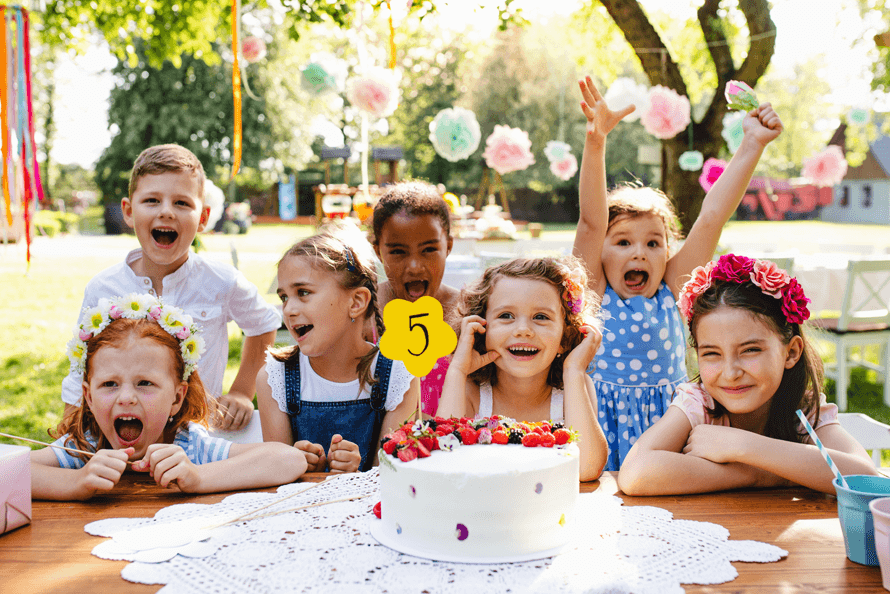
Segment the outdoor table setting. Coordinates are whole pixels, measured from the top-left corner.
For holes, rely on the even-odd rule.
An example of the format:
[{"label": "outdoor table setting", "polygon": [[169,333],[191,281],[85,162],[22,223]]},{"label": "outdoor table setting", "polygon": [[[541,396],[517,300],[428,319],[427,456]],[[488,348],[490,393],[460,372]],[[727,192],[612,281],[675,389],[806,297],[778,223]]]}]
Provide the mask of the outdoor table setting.
[{"label": "outdoor table setting", "polygon": [[[294,485],[243,493],[194,496],[158,487],[143,475],[128,472],[112,492],[87,502],[33,501],[32,523],[0,536],[0,575],[5,592],[156,592],[167,582],[162,592],[266,592],[289,591],[322,592],[452,592],[470,586],[490,586],[495,591],[702,592],[836,591],[841,592],[883,592],[880,567],[856,564],[847,558],[836,498],[802,488],[747,490],[711,494],[658,497],[629,497],[617,490],[616,473],[606,472],[598,481],[580,484],[580,503],[601,520],[601,533],[588,539],[590,544],[541,561],[487,565],[435,562],[400,554],[377,543],[366,531],[377,495],[375,470],[364,474],[342,475],[305,491],[329,476],[313,472]],[[279,500],[282,493],[307,492],[283,505],[296,511],[264,518],[268,510],[221,527],[208,541],[187,543],[177,551],[158,549],[137,551],[154,538],[177,544],[178,530],[186,523],[204,528],[247,510],[259,511],[257,503]]]}]

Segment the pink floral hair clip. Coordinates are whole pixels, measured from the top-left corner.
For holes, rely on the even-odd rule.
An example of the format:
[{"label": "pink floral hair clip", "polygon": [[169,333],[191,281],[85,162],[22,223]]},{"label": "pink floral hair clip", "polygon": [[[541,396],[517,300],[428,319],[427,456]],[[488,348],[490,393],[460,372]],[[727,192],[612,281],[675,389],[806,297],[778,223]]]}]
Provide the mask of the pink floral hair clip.
[{"label": "pink floral hair clip", "polygon": [[574,314],[579,314],[584,308],[584,293],[583,288],[577,281],[572,278],[567,278],[563,280],[564,290],[562,296],[568,305],[570,310]]},{"label": "pink floral hair clip", "polygon": [[723,281],[741,284],[750,282],[759,287],[764,294],[782,300],[782,310],[788,322],[800,324],[807,320],[810,315],[807,305],[811,300],[804,295],[803,289],[796,279],[772,262],[767,260],[758,260],[732,254],[728,254],[693,270],[691,279],[683,286],[679,298],[679,308],[686,320],[691,321],[694,301],[716,281]]}]

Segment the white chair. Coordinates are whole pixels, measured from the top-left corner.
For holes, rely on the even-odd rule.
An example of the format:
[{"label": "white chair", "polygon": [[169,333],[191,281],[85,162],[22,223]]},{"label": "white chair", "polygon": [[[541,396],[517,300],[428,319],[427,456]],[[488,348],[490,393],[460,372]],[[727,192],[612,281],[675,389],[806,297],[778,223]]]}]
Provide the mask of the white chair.
[{"label": "white chair", "polygon": [[890,425],[878,421],[862,413],[838,413],[838,420],[840,425],[866,449],[872,451],[872,460],[876,467],[881,467],[881,450],[890,448]]},{"label": "white chair", "polygon": [[229,431],[211,427],[208,433],[213,437],[220,437],[232,442],[241,444],[258,443],[263,442],[262,430],[259,411],[254,409],[250,422],[243,428],[236,431]]},{"label": "white chair", "polygon": [[[824,318],[813,320],[814,325],[824,331],[820,337],[833,343],[836,347],[836,362],[826,366],[825,375],[835,380],[837,389],[836,401],[840,411],[845,411],[847,406],[847,389],[851,367],[864,367],[876,371],[882,375],[884,386],[884,402],[890,407],[890,293],[887,289],[890,284],[890,259],[870,259],[866,260],[851,260],[848,264],[847,281],[840,318]],[[875,344],[881,347],[881,363],[876,365],[865,359],[864,346]],[[860,347],[860,356],[853,357],[852,347]]]}]

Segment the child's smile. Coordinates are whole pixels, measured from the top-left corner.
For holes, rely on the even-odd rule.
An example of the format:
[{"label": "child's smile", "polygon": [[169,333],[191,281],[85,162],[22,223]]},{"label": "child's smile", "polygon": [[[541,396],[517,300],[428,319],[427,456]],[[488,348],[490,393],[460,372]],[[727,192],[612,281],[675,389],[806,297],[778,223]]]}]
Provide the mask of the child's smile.
[{"label": "child's smile", "polygon": [[564,327],[564,315],[559,294],[555,287],[544,281],[524,278],[504,277],[497,281],[490,295],[486,315],[486,349],[498,351],[501,356],[494,361],[498,369],[518,377],[530,377],[541,374],[546,378],[552,362],[561,351]]},{"label": "child's smile", "polygon": [[121,347],[106,346],[99,348],[91,357],[89,383],[84,382],[84,397],[99,426],[113,449],[134,448],[133,460],[142,458],[149,445],[162,441],[169,417],[178,412],[188,388],[188,383],[176,381],[170,349],[147,338],[138,338]]}]

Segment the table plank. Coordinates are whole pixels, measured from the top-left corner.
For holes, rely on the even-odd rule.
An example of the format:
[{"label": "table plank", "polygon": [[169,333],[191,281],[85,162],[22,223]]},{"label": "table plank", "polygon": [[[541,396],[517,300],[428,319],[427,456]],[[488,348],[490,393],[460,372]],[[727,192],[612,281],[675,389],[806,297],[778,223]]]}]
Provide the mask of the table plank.
[{"label": "table plank", "polygon": [[[788,558],[774,563],[733,563],[740,575],[732,582],[708,586],[684,585],[688,593],[730,592],[748,594],[776,592],[884,593],[879,568],[859,565],[846,559],[837,513],[835,498],[801,488],[756,491],[750,490],[713,494],[655,497],[628,497],[619,492],[614,473],[606,473],[599,481],[580,485],[580,492],[600,491],[621,496],[626,506],[647,505],[660,507],[672,512],[675,518],[717,523],[725,527],[733,540],[756,540],[773,544],[790,552]],[[24,594],[31,592],[69,594],[86,591],[91,594],[156,592],[161,586],[132,584],[119,576],[127,563],[103,560],[92,556],[91,549],[103,540],[87,534],[82,529],[88,522],[111,517],[150,517],[168,505],[190,502],[206,504],[218,503],[229,494],[193,496],[159,488],[142,475],[127,473],[112,493],[84,502],[33,502],[33,523],[0,537],[0,591]],[[303,480],[318,482],[327,475],[311,472]]]}]

